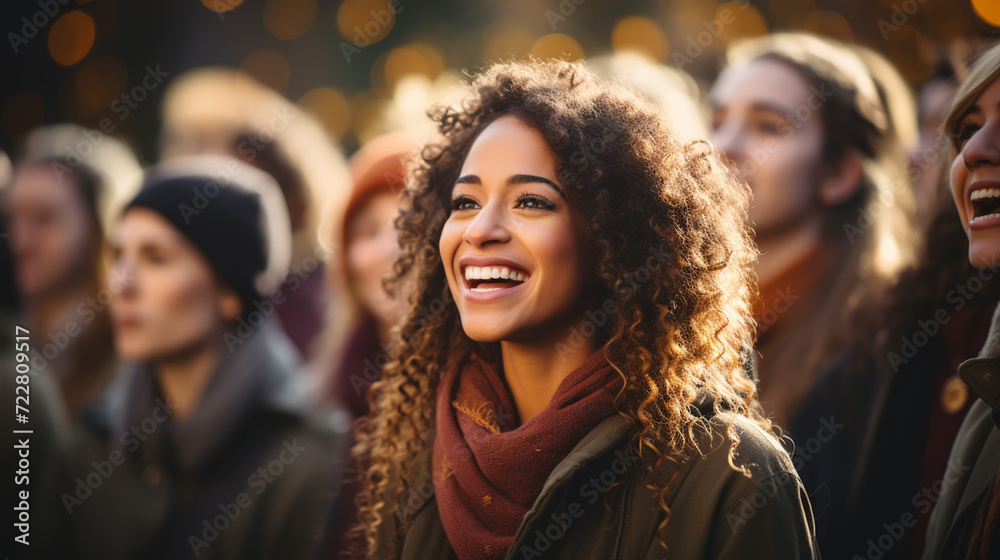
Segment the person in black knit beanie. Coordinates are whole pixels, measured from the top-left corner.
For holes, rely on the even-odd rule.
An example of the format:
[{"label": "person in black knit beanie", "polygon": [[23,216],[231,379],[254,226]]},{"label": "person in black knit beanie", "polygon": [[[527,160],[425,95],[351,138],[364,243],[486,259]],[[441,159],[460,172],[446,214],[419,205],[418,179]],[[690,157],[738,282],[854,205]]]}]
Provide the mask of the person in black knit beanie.
[{"label": "person in black knit beanie", "polygon": [[[223,338],[246,313],[277,292],[288,263],[289,229],[280,191],[269,175],[230,158],[201,156],[159,167],[148,174],[140,192],[127,204],[112,240],[113,266],[122,280],[111,303],[118,355],[129,364],[114,382],[100,406],[87,415],[70,451],[65,475],[56,488],[65,514],[52,557],[99,558],[305,558],[320,547],[329,512],[335,507],[350,425],[348,413],[334,407],[321,413],[308,410],[306,395],[275,337],[279,332],[265,321],[238,346],[228,347]],[[93,480],[95,465],[110,473],[97,488],[77,481]]]}]

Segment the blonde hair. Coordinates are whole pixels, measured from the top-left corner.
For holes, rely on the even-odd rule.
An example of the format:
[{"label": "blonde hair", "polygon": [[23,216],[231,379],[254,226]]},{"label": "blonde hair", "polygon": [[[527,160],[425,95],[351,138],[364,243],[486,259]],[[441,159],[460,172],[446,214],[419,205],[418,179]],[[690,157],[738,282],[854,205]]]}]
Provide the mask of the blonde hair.
[{"label": "blonde hair", "polygon": [[957,139],[958,128],[961,121],[982,94],[996,79],[1000,78],[1000,42],[986,49],[978,56],[970,68],[968,74],[958,87],[954,99],[946,116],[943,127],[950,140],[953,149],[955,153],[960,151]]}]

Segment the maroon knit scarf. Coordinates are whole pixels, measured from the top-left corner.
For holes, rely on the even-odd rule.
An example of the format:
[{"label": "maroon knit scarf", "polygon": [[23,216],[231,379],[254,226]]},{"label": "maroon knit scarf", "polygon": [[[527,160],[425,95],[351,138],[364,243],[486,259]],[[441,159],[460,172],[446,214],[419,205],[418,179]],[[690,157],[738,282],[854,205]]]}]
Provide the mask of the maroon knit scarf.
[{"label": "maroon knit scarf", "polygon": [[515,407],[502,378],[495,367],[474,354],[459,360],[445,372],[438,394],[436,413],[437,432],[433,452],[434,486],[440,515],[447,537],[460,560],[503,558],[510,546],[526,512],[532,507],[551,471],[588,432],[614,412],[613,396],[621,389],[621,378],[608,362],[602,347],[562,381],[548,406],[534,418],[513,430]]}]

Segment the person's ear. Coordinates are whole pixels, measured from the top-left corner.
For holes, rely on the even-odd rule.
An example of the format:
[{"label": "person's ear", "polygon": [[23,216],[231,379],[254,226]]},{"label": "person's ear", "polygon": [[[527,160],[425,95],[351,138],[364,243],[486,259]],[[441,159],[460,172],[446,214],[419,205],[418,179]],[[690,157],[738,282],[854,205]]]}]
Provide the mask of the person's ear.
[{"label": "person's ear", "polygon": [[228,321],[236,321],[242,312],[242,302],[232,289],[226,288],[222,288],[220,292],[218,300],[219,304],[219,311],[221,316]]},{"label": "person's ear", "polygon": [[838,161],[828,166],[826,171],[820,183],[819,196],[823,205],[831,207],[840,205],[854,197],[862,185],[864,172],[862,158],[856,150],[848,150]]}]

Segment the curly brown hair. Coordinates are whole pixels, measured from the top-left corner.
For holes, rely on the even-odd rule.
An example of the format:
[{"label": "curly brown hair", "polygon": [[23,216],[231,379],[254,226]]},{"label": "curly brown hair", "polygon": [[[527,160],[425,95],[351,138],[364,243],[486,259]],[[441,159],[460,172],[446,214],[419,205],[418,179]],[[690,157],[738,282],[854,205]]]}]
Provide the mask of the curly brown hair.
[{"label": "curly brown hair", "polygon": [[[593,333],[626,384],[616,399],[617,410],[635,424],[631,444],[655,481],[662,461],[697,447],[696,435],[706,422],[695,406],[709,399],[715,412],[727,410],[749,417],[770,434],[772,424],[758,413],[755,384],[744,373],[742,351],[754,342],[750,303],[756,289],[752,268],[757,253],[745,222],[750,190],[730,172],[706,142],[682,144],[658,110],[624,87],[598,79],[582,62],[507,62],[489,67],[474,79],[465,98],[455,106],[435,106],[428,112],[439,129],[410,165],[401,215],[396,220],[402,251],[387,286],[406,278],[414,287],[409,314],[396,329],[393,357],[368,395],[373,415],[358,422],[355,455],[359,462],[362,491],[357,498],[360,524],[354,531],[365,556],[393,556],[396,543],[377,542],[376,532],[407,490],[406,478],[431,446],[428,435],[434,428],[435,391],[451,355],[478,347],[465,333],[449,289],[437,242],[450,210],[452,188],[472,144],[482,130],[501,116],[512,115],[541,133],[558,160],[558,177],[574,210],[587,217],[589,240],[594,248],[601,301],[614,301],[617,310]],[[661,507],[670,515],[664,500],[666,482],[657,485]],[[651,274],[650,251],[664,261]],[[739,442],[731,423],[728,436]],[[735,446],[729,451],[732,466]]]}]

